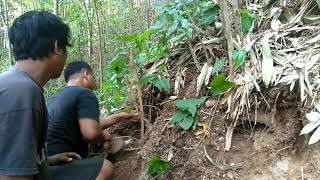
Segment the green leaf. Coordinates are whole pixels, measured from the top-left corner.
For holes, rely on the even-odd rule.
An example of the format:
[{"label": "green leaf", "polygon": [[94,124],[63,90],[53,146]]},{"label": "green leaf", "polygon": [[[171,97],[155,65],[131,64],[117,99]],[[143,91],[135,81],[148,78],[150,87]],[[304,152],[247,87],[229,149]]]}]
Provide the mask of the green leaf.
[{"label": "green leaf", "polygon": [[196,113],[197,109],[198,108],[203,105],[205,101],[207,98],[208,97],[203,97],[199,99],[193,99],[177,100],[175,103],[177,108],[182,111],[189,111],[191,113],[192,117],[194,117]]},{"label": "green leaf", "polygon": [[216,74],[217,73],[223,68],[224,64],[224,59],[219,59],[218,57],[215,61],[212,71],[212,74]]},{"label": "green leaf", "polygon": [[246,9],[241,9],[240,12],[240,22],[241,20],[240,25],[242,30],[246,35],[249,32],[253,25],[253,21],[256,20],[258,20],[260,17],[253,13],[251,13]]},{"label": "green leaf", "polygon": [[156,22],[152,27],[152,29],[162,29],[165,25],[167,21],[167,14],[163,13],[159,16],[158,22],[157,20]]},{"label": "green leaf", "polygon": [[184,118],[190,114],[188,111],[181,111],[179,110],[172,118],[170,122],[171,124],[175,124],[181,122],[183,119]]},{"label": "green leaf", "polygon": [[179,22],[178,19],[174,19],[174,20],[171,26],[168,30],[167,35],[170,35],[177,30]]},{"label": "green leaf", "polygon": [[246,57],[247,57],[246,52],[244,48],[239,49],[237,52],[236,50],[233,54],[233,58],[232,56],[234,63],[235,61],[234,67],[235,69],[233,70],[237,70],[240,66],[241,67],[245,61]]},{"label": "green leaf", "polygon": [[194,122],[195,119],[196,118],[191,115],[189,115],[184,118],[182,119],[184,120],[179,123],[180,127],[184,129],[185,130],[187,130],[191,128]]},{"label": "green leaf", "polygon": [[152,83],[153,80],[157,79],[157,76],[153,74],[146,74],[142,76],[139,81],[141,84],[145,84]]},{"label": "green leaf", "polygon": [[190,28],[189,23],[187,19],[183,19],[182,18],[181,23],[182,28],[186,29],[186,30]]},{"label": "green leaf", "polygon": [[201,13],[203,13],[200,24],[201,26],[205,26],[205,27],[215,22],[219,14],[219,9],[220,9],[218,5],[214,4],[215,5],[212,5],[206,9]]},{"label": "green leaf", "polygon": [[164,90],[165,92],[169,94],[170,93],[170,89],[171,89],[170,83],[167,79],[160,78],[156,79],[151,83],[160,90]]},{"label": "green leaf", "polygon": [[149,165],[147,174],[150,176],[154,177],[158,176],[164,172],[165,171],[172,167],[172,164],[168,161],[161,160],[159,157],[154,156],[151,160]]},{"label": "green leaf", "polygon": [[226,79],[225,75],[222,74],[217,76],[212,80],[211,85],[210,83],[212,93],[214,96],[223,94],[231,89],[236,86],[235,83],[231,82],[227,80]]}]

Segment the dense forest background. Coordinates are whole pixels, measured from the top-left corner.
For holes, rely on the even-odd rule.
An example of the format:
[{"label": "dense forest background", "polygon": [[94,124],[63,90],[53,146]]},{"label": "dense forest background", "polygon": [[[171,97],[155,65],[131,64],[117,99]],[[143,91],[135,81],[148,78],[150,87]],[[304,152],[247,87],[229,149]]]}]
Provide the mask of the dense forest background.
[{"label": "dense forest background", "polygon": [[[0,0],[0,72],[4,71],[14,63],[7,35],[8,29],[13,20],[24,12],[31,10],[47,10],[57,15],[71,26],[73,47],[68,49],[68,61],[83,59],[93,66],[99,86],[95,93],[99,99],[102,116],[119,111],[138,111],[140,116],[140,124],[121,124],[110,129],[113,133],[134,139],[134,142],[125,154],[115,162],[117,179],[145,179],[152,177],[160,177],[166,179],[317,179],[320,175],[319,163],[320,115],[320,0],[145,0]],[[49,82],[46,86],[45,97],[49,97],[64,86],[63,78]]]},{"label": "dense forest background", "polygon": [[[129,75],[128,60],[128,48],[124,42],[116,39],[118,37],[130,34],[142,32],[150,28],[156,15],[160,11],[154,8],[155,3],[162,3],[166,1],[144,0],[50,0],[1,0],[0,5],[0,13],[1,17],[0,26],[0,72],[2,72],[14,63],[7,35],[8,30],[14,19],[26,11],[35,10],[46,10],[57,15],[70,25],[72,33],[72,47],[68,49],[68,61],[77,60],[84,60],[91,64],[95,71],[97,80],[100,86],[96,93],[99,96],[101,104],[110,111],[114,110],[126,101],[127,83],[125,76]],[[62,78],[58,80],[50,82],[46,87],[46,98],[59,90],[64,84]]]}]

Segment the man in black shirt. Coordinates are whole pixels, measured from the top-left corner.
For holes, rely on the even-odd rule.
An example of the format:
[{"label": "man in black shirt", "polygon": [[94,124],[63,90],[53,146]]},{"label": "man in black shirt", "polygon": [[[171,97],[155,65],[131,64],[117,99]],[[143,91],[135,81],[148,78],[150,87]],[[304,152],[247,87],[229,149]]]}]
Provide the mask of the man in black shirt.
[{"label": "man in black shirt", "polygon": [[17,18],[9,30],[9,38],[13,48],[16,64],[13,68],[4,73],[0,74],[0,179],[3,180],[9,179],[20,180],[48,179],[45,169],[46,162],[52,165],[63,162],[69,162],[73,159],[80,158],[76,153],[67,153],[59,154],[46,158],[45,141],[47,126],[47,111],[43,94],[43,87],[50,79],[54,79],[60,76],[66,61],[66,56],[67,52],[66,47],[69,46],[69,27],[54,15],[45,11],[30,11]]},{"label": "man in black shirt", "polygon": [[[65,79],[68,85],[51,97],[48,102],[49,121],[47,138],[48,150],[49,155],[71,151],[79,154],[85,159],[88,155],[88,143],[102,143],[111,140],[111,134],[104,130],[104,129],[117,122],[136,118],[138,114],[132,113],[121,113],[113,115],[99,121],[99,109],[97,97],[95,95],[92,90],[95,89],[96,85],[93,73],[91,68],[85,61],[74,61],[67,65],[64,74]],[[106,167],[105,174],[112,171],[112,167],[106,159],[105,161],[109,167]]]}]

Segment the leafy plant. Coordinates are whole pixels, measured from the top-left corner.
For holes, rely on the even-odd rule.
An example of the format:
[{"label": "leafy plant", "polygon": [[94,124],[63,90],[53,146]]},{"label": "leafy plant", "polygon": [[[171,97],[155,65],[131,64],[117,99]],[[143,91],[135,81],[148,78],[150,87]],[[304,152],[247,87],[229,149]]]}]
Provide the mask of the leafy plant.
[{"label": "leafy plant", "polygon": [[260,19],[260,17],[254,13],[250,13],[247,9],[241,9],[240,11],[241,23],[240,25],[243,32],[246,34],[252,29],[254,21],[256,21]]},{"label": "leafy plant", "polygon": [[230,90],[231,89],[236,86],[236,84],[227,80],[224,74],[219,74],[221,75],[217,75],[212,81],[210,85],[211,87],[211,91],[214,96],[223,94]]},{"label": "leafy plant", "polygon": [[200,10],[200,25],[204,27],[211,25],[215,22],[216,22],[217,18],[219,15],[219,11],[220,9],[218,5],[213,3],[214,2],[208,1],[210,2],[205,2],[201,5],[199,6]]},{"label": "leafy plant", "polygon": [[149,165],[147,174],[150,176],[155,177],[156,177],[162,174],[162,173],[172,167],[171,163],[168,161],[162,160],[158,157],[156,156],[152,158]]},{"label": "leafy plant", "polygon": [[204,103],[207,98],[208,97],[203,97],[199,99],[193,99],[177,100],[175,103],[178,110],[178,112],[172,117],[171,122],[172,124],[176,124],[179,123],[180,127],[184,129],[185,130],[187,130],[191,128],[195,129],[197,124],[198,124],[198,118],[197,109],[201,107]]},{"label": "leafy plant", "polygon": [[247,56],[246,54],[246,50],[243,48],[239,49],[239,50],[234,52],[233,55],[233,57],[232,57],[235,64],[234,63],[234,67],[235,65],[234,70],[236,70],[240,67],[242,66],[245,61]]},{"label": "leafy plant", "polygon": [[142,76],[140,80],[140,83],[144,84],[148,84],[149,83],[156,87],[160,90],[162,91],[163,90],[167,93],[169,94],[170,92],[171,87],[170,84],[169,80],[163,78],[153,74],[148,74],[143,76]]},{"label": "leafy plant", "polygon": [[210,1],[208,2],[202,1],[184,0],[183,3],[178,1],[179,2],[173,2],[158,6],[157,7],[160,11],[160,13],[151,29],[159,30],[159,34],[162,40],[172,43],[180,42],[188,38],[192,38],[193,32],[193,28],[190,20],[189,15],[202,27],[206,27],[210,25],[213,25],[216,21],[219,14],[220,9],[218,5]]},{"label": "leafy plant", "polygon": [[306,114],[306,117],[309,121],[309,123],[302,128],[300,135],[307,134],[311,132],[315,129],[316,129],[313,133],[308,143],[310,145],[315,143],[319,141],[320,139],[320,105],[320,101],[318,100],[319,101],[315,101],[314,105],[317,111],[315,112],[311,112]]}]

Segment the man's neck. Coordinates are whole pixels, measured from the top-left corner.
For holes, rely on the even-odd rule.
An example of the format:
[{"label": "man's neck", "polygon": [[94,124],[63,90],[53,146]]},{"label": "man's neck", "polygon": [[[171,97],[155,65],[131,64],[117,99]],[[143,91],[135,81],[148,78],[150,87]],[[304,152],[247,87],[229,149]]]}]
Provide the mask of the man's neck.
[{"label": "man's neck", "polygon": [[72,79],[68,81],[67,86],[75,86],[84,87],[84,86],[80,79],[78,78],[74,78],[76,79]]},{"label": "man's neck", "polygon": [[50,74],[46,66],[44,61],[39,60],[25,59],[27,60],[22,60],[17,62],[16,65],[19,69],[28,74],[39,86],[44,87],[46,83],[50,80]]}]

